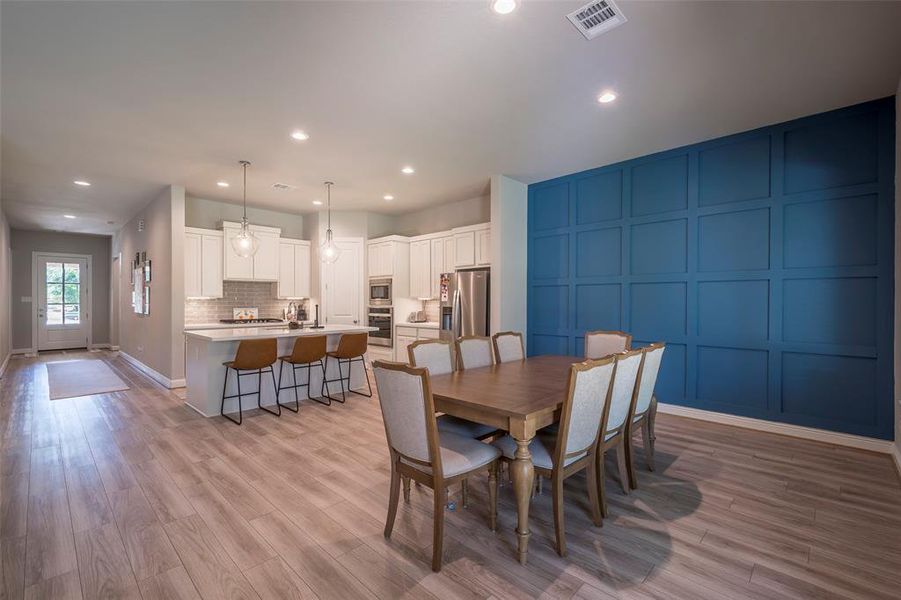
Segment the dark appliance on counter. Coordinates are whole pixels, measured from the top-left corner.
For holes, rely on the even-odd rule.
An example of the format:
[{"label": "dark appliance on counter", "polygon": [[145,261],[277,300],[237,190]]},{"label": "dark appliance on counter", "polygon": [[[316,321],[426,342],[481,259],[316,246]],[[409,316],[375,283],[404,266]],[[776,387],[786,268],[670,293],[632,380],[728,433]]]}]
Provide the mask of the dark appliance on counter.
[{"label": "dark appliance on counter", "polygon": [[442,274],[440,280],[439,298],[440,304],[440,338],[450,341],[463,336],[490,336],[490,301],[490,269],[476,269]]},{"label": "dark appliance on counter", "polygon": [[378,346],[393,347],[393,308],[389,306],[369,306],[368,313],[368,326],[376,328],[379,330],[369,332],[369,344]]}]

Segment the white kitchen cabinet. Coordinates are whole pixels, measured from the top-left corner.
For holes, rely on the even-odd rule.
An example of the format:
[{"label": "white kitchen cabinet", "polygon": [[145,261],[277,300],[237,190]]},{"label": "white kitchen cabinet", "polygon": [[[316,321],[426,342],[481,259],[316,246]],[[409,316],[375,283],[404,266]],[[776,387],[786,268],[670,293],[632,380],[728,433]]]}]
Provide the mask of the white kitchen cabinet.
[{"label": "white kitchen cabinet", "polygon": [[370,278],[390,278],[392,282],[392,295],[396,298],[405,298],[412,297],[410,286],[410,238],[394,235],[367,241],[367,259],[368,263],[367,272]]},{"label": "white kitchen cabinet", "polygon": [[369,243],[369,255],[368,272],[370,277],[391,277],[393,273],[394,242],[381,242],[379,243]]},{"label": "white kitchen cabinet", "polygon": [[279,272],[279,251],[280,229],[254,225],[250,225],[250,230],[259,242],[257,252],[249,257],[242,257],[237,255],[232,246],[232,241],[240,232],[240,223],[223,222],[224,242],[223,246],[224,280],[251,281],[277,281]]},{"label": "white kitchen cabinet", "polygon": [[310,266],[311,246],[309,241],[289,239],[284,238],[279,240],[278,279],[274,285],[276,297],[280,299],[309,298],[311,293],[310,284]]},{"label": "white kitchen cabinet", "polygon": [[431,274],[432,268],[431,252],[432,239],[414,239],[410,244],[410,296],[419,299],[432,298]]},{"label": "white kitchen cabinet", "polygon": [[455,267],[460,268],[466,268],[478,266],[484,266],[490,264],[490,223],[473,226],[453,229],[455,257]]},{"label": "white kitchen cabinet", "polygon": [[456,267],[456,257],[455,248],[456,244],[453,235],[449,235],[443,238],[444,245],[444,265],[442,273],[451,273],[455,271]]},{"label": "white kitchen cabinet", "polygon": [[434,238],[430,241],[431,245],[431,267],[430,294],[431,298],[436,299],[439,297],[440,287],[440,278],[441,274],[446,272],[445,247],[445,238]]},{"label": "white kitchen cabinet", "polygon": [[223,244],[223,233],[219,231],[190,228],[186,228],[185,243],[185,296],[189,298],[219,298],[223,296],[222,272]]},{"label": "white kitchen cabinet", "polygon": [[484,229],[475,231],[475,261],[477,266],[484,266],[490,264],[490,229]]},{"label": "white kitchen cabinet", "polygon": [[394,360],[397,362],[408,363],[409,359],[408,351],[408,347],[418,339],[415,337],[397,335],[395,341],[395,355]]}]

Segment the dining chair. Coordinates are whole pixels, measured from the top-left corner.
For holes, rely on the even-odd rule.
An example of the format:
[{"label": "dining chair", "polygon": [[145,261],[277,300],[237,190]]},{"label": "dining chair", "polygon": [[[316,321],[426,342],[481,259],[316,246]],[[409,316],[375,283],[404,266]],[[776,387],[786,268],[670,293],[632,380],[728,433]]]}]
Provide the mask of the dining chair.
[{"label": "dining chair", "polygon": [[[341,335],[336,350],[327,352],[326,357],[326,370],[327,372],[328,358],[332,358],[336,360],[339,373],[339,379],[324,379],[325,392],[324,397],[330,401],[335,401],[343,403],[346,401],[346,391],[366,397],[372,397],[372,390],[368,371],[365,365],[365,355],[368,349],[368,333],[346,333]],[[367,394],[350,389],[352,368],[353,362],[360,362],[367,382],[368,390]],[[330,395],[329,383],[340,382],[342,393],[342,399]],[[347,385],[345,390],[345,375],[342,368],[346,363],[347,371],[346,377]]]},{"label": "dining chair", "polygon": [[[277,361],[277,341],[274,337],[266,339],[240,340],[234,359],[222,363],[225,368],[225,375],[220,410],[220,415],[241,426],[243,419],[243,414],[241,402],[243,396],[256,395],[259,409],[281,417],[281,406],[277,400],[278,389],[272,365]],[[276,394],[276,411],[265,407],[261,403],[262,379],[262,373],[268,371],[272,377],[273,389]],[[257,391],[241,392],[241,378],[254,375],[258,376]],[[238,419],[233,418],[225,412],[225,400],[237,397],[238,413]],[[234,369],[236,376],[237,394],[226,395],[229,371]]]},{"label": "dining chair", "polygon": [[470,369],[494,365],[494,357],[492,349],[491,338],[480,336],[465,336],[457,339],[456,343],[457,357],[457,366],[459,370]]},{"label": "dining chair", "polygon": [[649,470],[654,471],[654,446],[655,436],[654,429],[657,406],[657,401],[654,391],[665,348],[665,343],[659,342],[642,348],[643,355],[633,399],[628,422],[628,431],[625,436],[628,473],[631,488],[637,489],[637,480],[634,467],[633,433],[641,428],[646,461]]},{"label": "dining chair", "polygon": [[448,433],[439,434],[427,368],[413,367],[399,363],[376,361],[373,366],[391,460],[391,473],[389,503],[384,535],[390,539],[398,506],[401,478],[407,477],[434,490],[432,571],[440,571],[442,565],[444,520],[447,486],[463,479],[478,471],[489,470],[489,525],[492,531],[496,530],[497,488],[497,467],[500,451],[494,447],[469,438]]},{"label": "dining chair", "polygon": [[523,336],[520,332],[507,331],[497,333],[492,336],[496,362],[499,363],[510,362],[525,359]]},{"label": "dining chair", "polygon": [[586,333],[584,337],[584,350],[585,358],[595,359],[614,354],[630,350],[631,349],[632,335],[619,331],[592,331]]},{"label": "dining chair", "polygon": [[615,368],[612,386],[611,398],[602,421],[603,434],[600,438],[597,464],[602,514],[607,515],[605,488],[605,471],[604,458],[608,450],[616,449],[620,483],[625,494],[629,494],[630,488],[627,465],[627,451],[626,436],[628,432],[627,421],[632,405],[633,395],[643,356],[643,352],[639,349],[613,355],[615,362]]},{"label": "dining chair", "polygon": [[[614,362],[613,356],[597,360],[588,360],[571,366],[568,380],[567,393],[562,407],[559,430],[556,435],[539,433],[529,444],[536,475],[550,478],[552,485],[554,518],[558,555],[566,556],[563,501],[563,483],[565,479],[582,471],[587,470],[587,485],[593,524],[601,526],[601,509],[597,477],[600,472],[597,465],[600,434],[602,419],[611,397]],[[501,461],[510,463],[518,447],[513,437],[507,435],[493,443],[502,453]]]}]

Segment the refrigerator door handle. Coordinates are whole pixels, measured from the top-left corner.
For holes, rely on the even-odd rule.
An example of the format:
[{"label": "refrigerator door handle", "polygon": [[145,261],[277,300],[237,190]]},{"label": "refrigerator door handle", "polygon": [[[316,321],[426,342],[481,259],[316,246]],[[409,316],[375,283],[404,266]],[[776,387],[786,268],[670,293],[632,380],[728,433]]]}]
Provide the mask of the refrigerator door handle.
[{"label": "refrigerator door handle", "polygon": [[460,289],[455,289],[453,298],[452,319],[452,331],[454,339],[459,338],[462,334],[461,311]]}]

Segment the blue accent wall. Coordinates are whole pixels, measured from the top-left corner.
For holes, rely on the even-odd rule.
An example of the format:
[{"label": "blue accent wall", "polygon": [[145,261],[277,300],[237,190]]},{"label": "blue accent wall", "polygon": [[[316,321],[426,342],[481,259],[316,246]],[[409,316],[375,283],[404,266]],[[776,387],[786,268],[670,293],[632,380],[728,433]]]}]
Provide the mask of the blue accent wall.
[{"label": "blue accent wall", "polygon": [[894,155],[894,98],[871,102],[529,185],[528,246],[528,354],[583,354],[584,332],[600,328],[632,332],[637,346],[663,339],[668,345],[657,388],[660,402],[886,439],[892,438]]}]

